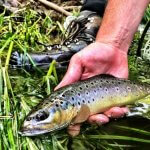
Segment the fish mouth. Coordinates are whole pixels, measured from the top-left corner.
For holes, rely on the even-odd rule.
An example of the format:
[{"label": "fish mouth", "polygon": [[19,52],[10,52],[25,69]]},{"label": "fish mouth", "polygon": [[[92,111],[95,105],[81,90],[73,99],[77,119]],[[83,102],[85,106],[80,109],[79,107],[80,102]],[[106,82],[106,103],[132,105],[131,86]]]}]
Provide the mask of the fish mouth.
[{"label": "fish mouth", "polygon": [[[48,133],[48,131],[47,130],[40,130],[40,129],[28,130],[28,129],[21,129],[21,131],[20,132],[18,132],[21,136],[37,136],[37,135],[41,135],[42,134]],[[50,131],[49,131],[50,132]]]},{"label": "fish mouth", "polygon": [[19,131],[21,132],[17,132],[22,136],[37,136],[43,134],[49,133],[50,132],[54,132],[62,129],[68,126],[69,124],[70,123],[66,123],[58,127],[52,128],[54,129],[39,129],[41,128],[35,129],[31,129],[23,128]]}]

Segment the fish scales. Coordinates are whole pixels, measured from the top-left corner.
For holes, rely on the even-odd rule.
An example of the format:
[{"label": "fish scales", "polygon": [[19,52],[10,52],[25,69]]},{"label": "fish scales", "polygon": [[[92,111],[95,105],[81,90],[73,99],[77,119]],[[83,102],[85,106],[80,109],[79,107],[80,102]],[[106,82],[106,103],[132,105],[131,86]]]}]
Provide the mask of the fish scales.
[{"label": "fish scales", "polygon": [[87,104],[90,109],[91,114],[96,113],[102,112],[107,109],[113,106],[119,106],[131,103],[148,95],[149,93],[149,85],[148,87],[144,85],[140,84],[126,80],[117,80],[117,82],[115,78],[103,78],[99,80],[99,77],[96,77],[89,80],[85,81],[82,82],[82,86],[80,83],[75,84],[74,83],[70,89],[70,85],[66,90],[62,89],[60,93],[57,98],[69,101],[70,103],[75,105],[79,107],[83,104]]},{"label": "fish scales", "polygon": [[[52,94],[48,98],[35,108],[35,110],[28,115],[27,119],[24,124],[24,130],[23,134],[30,136],[32,134],[33,135],[40,134],[60,129],[72,123],[78,123],[83,122],[91,115],[103,112],[108,109],[114,106],[121,106],[134,103],[134,102],[143,98],[150,94],[150,86],[145,84],[138,83],[132,82],[128,80],[118,79],[111,77],[105,77],[100,75],[83,81],[78,82],[60,89],[56,91]],[[42,126],[46,127],[44,129],[39,131],[39,129]]]}]

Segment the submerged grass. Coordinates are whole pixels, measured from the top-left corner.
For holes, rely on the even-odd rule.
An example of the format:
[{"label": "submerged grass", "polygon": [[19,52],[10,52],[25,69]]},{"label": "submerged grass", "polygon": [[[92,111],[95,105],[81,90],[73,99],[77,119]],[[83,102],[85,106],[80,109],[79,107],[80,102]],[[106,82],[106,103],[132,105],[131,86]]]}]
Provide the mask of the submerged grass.
[{"label": "submerged grass", "polygon": [[[149,137],[150,137],[150,133],[147,129],[143,130],[132,126],[122,126],[111,126],[107,125],[103,127],[98,127],[86,125],[83,126],[81,134],[77,137],[73,138],[69,137],[64,130],[57,133],[49,134],[33,138],[23,137],[19,134],[20,127],[26,115],[31,111],[32,107],[36,105],[45,97],[50,94],[53,88],[58,83],[58,79],[54,61],[47,72],[37,68],[31,73],[23,69],[19,70],[11,70],[9,67],[9,62],[12,51],[18,51],[26,55],[30,52],[40,52],[46,50],[43,46],[38,44],[36,41],[47,44],[57,43],[61,41],[61,36],[65,33],[61,22],[55,21],[49,16],[45,16],[43,17],[33,10],[29,8],[25,8],[17,17],[12,14],[11,16],[5,16],[5,12],[0,15],[0,85],[0,150],[39,150],[58,150],[76,149],[80,147],[80,150],[91,149],[120,149],[120,150],[132,148],[132,149],[137,148],[137,142],[140,143],[150,144]],[[137,40],[139,37],[139,33],[137,33],[131,48],[131,53],[129,57],[130,78],[136,80],[144,80],[146,83],[150,78],[149,64],[142,61],[138,64],[135,55],[135,50],[137,46]],[[138,138],[135,134],[141,135]],[[144,121],[150,123],[150,121],[146,120]],[[123,132],[128,132],[129,132],[127,135]],[[35,66],[34,61],[32,66]],[[121,141],[127,141],[124,143]]]}]

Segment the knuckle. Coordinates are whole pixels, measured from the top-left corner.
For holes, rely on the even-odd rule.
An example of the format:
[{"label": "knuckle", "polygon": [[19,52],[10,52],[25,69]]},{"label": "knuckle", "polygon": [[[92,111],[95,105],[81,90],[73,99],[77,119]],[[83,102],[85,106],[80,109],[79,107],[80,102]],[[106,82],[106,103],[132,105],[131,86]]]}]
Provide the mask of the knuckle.
[{"label": "knuckle", "polygon": [[80,62],[81,60],[80,55],[77,53],[73,55],[71,59],[71,62]]}]

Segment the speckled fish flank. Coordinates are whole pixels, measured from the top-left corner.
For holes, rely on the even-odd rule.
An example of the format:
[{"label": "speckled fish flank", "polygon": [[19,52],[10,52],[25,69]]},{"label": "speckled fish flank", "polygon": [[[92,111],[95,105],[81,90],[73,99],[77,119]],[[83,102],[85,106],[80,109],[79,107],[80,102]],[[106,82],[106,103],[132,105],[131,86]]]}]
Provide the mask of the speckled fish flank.
[{"label": "speckled fish flank", "polygon": [[103,112],[108,109],[114,106],[121,106],[129,104],[134,104],[135,101],[142,99],[150,94],[150,86],[145,84],[137,83],[122,79],[117,79],[112,77],[104,76],[99,75],[83,81],[78,82],[74,84],[67,86],[56,91],[36,107],[34,109],[27,117],[24,122],[21,131],[22,135],[27,136],[33,136],[54,131],[59,130],[66,127],[70,124],[82,123],[82,122],[86,121],[89,116],[95,114]]}]

